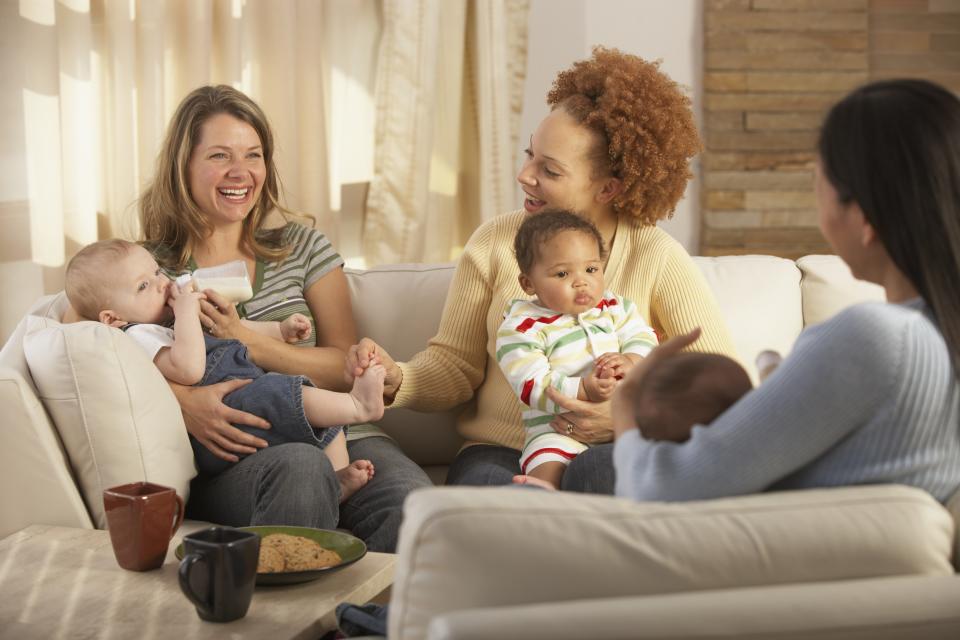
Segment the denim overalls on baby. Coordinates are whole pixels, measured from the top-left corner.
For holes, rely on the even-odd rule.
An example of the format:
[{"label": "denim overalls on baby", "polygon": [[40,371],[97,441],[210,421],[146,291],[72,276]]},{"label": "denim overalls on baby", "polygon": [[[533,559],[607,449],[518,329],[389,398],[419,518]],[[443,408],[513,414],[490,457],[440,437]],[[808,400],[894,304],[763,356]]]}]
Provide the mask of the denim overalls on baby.
[{"label": "denim overalls on baby", "polygon": [[[334,427],[315,429],[309,424],[303,408],[303,385],[314,386],[307,377],[264,372],[249,359],[246,346],[236,340],[220,339],[205,335],[206,367],[204,377],[194,386],[204,386],[233,379],[254,379],[251,383],[225,396],[223,401],[227,406],[259,416],[272,424],[269,430],[238,424],[233,425],[246,433],[267,441],[270,446],[294,442],[314,444],[323,450],[344,427]],[[191,435],[190,439],[199,473],[208,476],[220,473],[233,464],[217,457]]]}]

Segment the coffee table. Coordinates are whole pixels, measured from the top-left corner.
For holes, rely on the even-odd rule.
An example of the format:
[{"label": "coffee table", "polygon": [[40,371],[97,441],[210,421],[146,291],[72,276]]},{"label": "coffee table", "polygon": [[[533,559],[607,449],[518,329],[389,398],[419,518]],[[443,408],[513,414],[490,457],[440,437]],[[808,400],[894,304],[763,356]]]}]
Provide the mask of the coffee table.
[{"label": "coffee table", "polygon": [[149,572],[131,572],[117,566],[107,531],[33,525],[0,540],[0,636],[14,638],[86,638],[139,639],[268,638],[272,640],[317,638],[335,627],[334,609],[341,602],[365,603],[392,584],[395,555],[370,552],[353,564],[311,582],[285,586],[257,587],[247,617],[230,623],[203,622],[178,587],[178,565],[173,552],[183,535],[209,525],[185,524],[171,543],[164,566]]}]

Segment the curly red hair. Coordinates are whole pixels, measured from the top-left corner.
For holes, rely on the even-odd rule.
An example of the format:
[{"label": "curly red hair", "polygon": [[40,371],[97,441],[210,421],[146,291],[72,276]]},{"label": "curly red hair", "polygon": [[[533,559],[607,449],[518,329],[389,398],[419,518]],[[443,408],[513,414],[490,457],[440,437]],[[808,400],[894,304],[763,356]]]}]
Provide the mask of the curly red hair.
[{"label": "curly red hair", "polygon": [[671,216],[692,174],[688,161],[701,150],[701,142],[694,121],[690,100],[676,83],[659,69],[660,61],[650,62],[615,49],[595,47],[591,58],[578,62],[558,75],[546,99],[551,108],[561,107],[579,123],[598,133],[598,145],[589,156],[597,175],[613,175],[622,181],[623,189],[612,203],[617,215],[628,215],[647,225]]}]

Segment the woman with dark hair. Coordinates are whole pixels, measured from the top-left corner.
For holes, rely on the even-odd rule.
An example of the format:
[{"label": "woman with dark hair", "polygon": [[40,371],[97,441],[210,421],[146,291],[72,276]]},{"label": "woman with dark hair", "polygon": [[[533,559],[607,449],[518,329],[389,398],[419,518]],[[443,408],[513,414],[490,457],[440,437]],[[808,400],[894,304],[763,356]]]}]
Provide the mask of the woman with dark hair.
[{"label": "woman with dark hair", "polygon": [[922,79],[877,82],[858,89],[831,109],[822,128],[815,174],[820,230],[856,277],[884,286],[888,303],[863,303],[801,333],[792,351],[766,381],[706,427],[695,427],[686,443],[644,441],[633,420],[629,402],[648,368],[695,340],[696,332],[664,342],[630,373],[615,394],[617,494],[640,500],[691,500],[783,489],[894,482],[917,486],[944,503],[960,486],[960,387],[957,375],[960,358],[960,101],[949,91]]},{"label": "woman with dark hair", "polygon": [[[346,350],[357,340],[350,298],[342,259],[323,234],[280,205],[280,180],[275,161],[273,135],[265,114],[252,99],[230,86],[202,86],[185,97],[172,117],[152,181],[140,199],[141,240],[171,274],[243,260],[253,281],[253,296],[236,307],[215,292],[207,291],[208,300],[201,302],[201,322],[214,337],[242,341],[251,359],[263,370],[308,377],[317,387],[344,390],[343,365]],[[344,527],[365,540],[371,550],[391,552],[395,550],[403,500],[411,489],[432,484],[423,471],[371,425],[352,425],[347,442],[350,459],[370,459],[377,471],[371,481],[341,505],[341,488],[332,464],[322,450],[310,444],[290,443],[268,446],[266,441],[233,425],[270,428],[265,419],[224,405],[222,398],[250,381],[237,379],[202,387],[172,385],[191,435],[217,457],[236,464],[216,476],[199,475],[193,482],[187,509],[190,517],[233,526],[280,524],[325,528]],[[283,321],[297,312],[311,319],[312,329],[306,339],[292,345],[249,330],[239,319]],[[279,217],[281,225],[267,224],[271,216]]]},{"label": "woman with dark hair", "polygon": [[[517,178],[525,194],[523,210],[498,216],[474,231],[457,266],[438,332],[427,348],[403,363],[398,363],[368,338],[350,350],[350,373],[356,374],[376,358],[386,365],[385,398],[388,404],[424,411],[443,410],[471,401],[458,420],[458,431],[468,443],[449,468],[448,484],[507,485],[521,473],[519,461],[524,439],[520,402],[497,363],[496,334],[511,300],[526,297],[518,282],[519,270],[513,251],[514,238],[525,217],[547,210],[568,209],[587,219],[600,231],[607,254],[604,270],[607,287],[635,303],[639,314],[662,336],[676,336],[702,325],[704,334],[690,349],[736,355],[716,301],[702,274],[683,248],[655,224],[671,216],[691,176],[689,161],[701,148],[689,100],[680,87],[653,63],[616,50],[597,47],[591,57],[559,73],[547,98],[551,110],[530,137],[525,161]],[[593,402],[566,397],[550,388],[551,399],[566,410],[550,422],[555,431],[592,446],[572,460],[560,488],[595,493],[613,493],[612,432],[609,401]]]}]

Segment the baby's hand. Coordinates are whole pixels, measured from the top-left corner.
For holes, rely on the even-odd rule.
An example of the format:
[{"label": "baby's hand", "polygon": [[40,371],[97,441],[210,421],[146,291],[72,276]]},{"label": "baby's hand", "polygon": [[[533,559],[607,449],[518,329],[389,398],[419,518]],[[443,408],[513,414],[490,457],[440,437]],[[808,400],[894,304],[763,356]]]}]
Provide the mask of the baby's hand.
[{"label": "baby's hand", "polygon": [[294,343],[308,339],[311,335],[312,327],[310,320],[302,314],[295,313],[280,323],[280,330],[284,341],[288,343]]},{"label": "baby's hand", "polygon": [[756,360],[756,365],[758,372],[758,378],[761,383],[772,374],[779,365],[782,360],[782,356],[777,351],[769,350],[764,350],[757,355]]},{"label": "baby's hand", "polygon": [[622,379],[634,364],[634,362],[628,355],[612,352],[601,355],[595,362],[594,374],[599,378],[604,379],[612,378],[616,380]]},{"label": "baby's hand", "polygon": [[200,300],[206,299],[205,294],[196,290],[192,281],[191,281],[180,287],[176,282],[171,282],[170,286],[171,290],[170,296],[167,303],[173,310],[175,317],[186,317],[195,316],[199,318],[200,310]]},{"label": "baby's hand", "polygon": [[617,379],[612,377],[602,378],[597,375],[597,371],[595,370],[588,375],[581,378],[586,395],[588,399],[593,402],[602,402],[610,398],[612,395],[617,383]]}]

